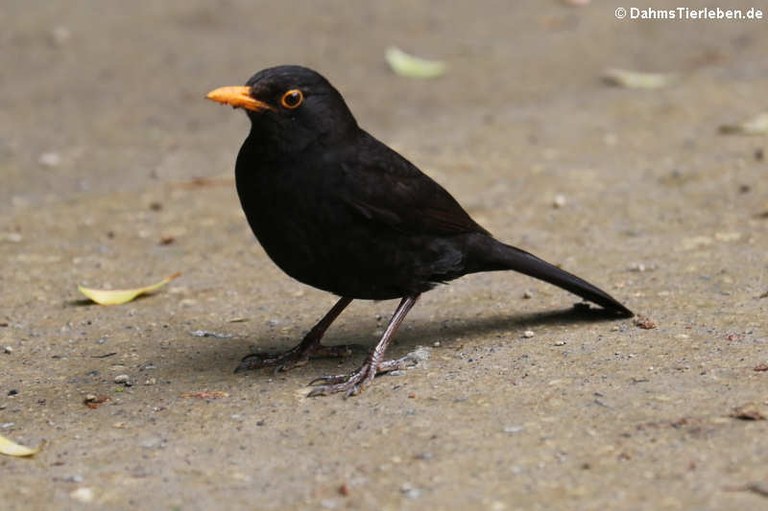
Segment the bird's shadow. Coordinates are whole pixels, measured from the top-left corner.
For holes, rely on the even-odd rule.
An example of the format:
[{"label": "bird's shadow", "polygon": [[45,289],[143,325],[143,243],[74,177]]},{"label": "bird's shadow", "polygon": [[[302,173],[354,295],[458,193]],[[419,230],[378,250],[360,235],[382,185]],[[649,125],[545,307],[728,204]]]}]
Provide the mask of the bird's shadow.
[{"label": "bird's shadow", "polygon": [[[515,331],[551,325],[564,325],[580,323],[592,323],[600,321],[614,321],[618,319],[626,319],[603,310],[577,305],[570,309],[522,314],[475,318],[452,318],[448,324],[444,321],[410,323],[410,327],[399,333],[397,337],[401,346],[411,346],[417,344],[431,344],[437,341],[444,342],[467,335],[481,335],[504,331]],[[343,340],[347,337],[360,339],[359,332],[350,332],[339,336],[334,336],[334,342]]]},{"label": "bird's shadow", "polygon": [[[457,340],[466,335],[482,335],[505,331],[514,331],[558,325],[568,325],[620,320],[625,318],[601,309],[591,308],[580,303],[570,309],[523,314],[476,318],[453,318],[449,320],[412,322],[396,336],[395,344],[391,347],[388,353],[391,357],[396,358],[412,350],[419,345],[433,345],[437,340],[444,346],[450,346],[453,340]],[[370,334],[370,325],[357,324],[343,332],[334,332],[332,326],[324,339],[324,344],[333,345],[348,345],[352,350],[351,358],[356,361],[371,349],[376,341]],[[259,342],[260,349],[254,352],[242,352],[242,357],[251,354],[273,355],[290,348],[294,344],[277,346]],[[321,364],[320,360],[314,360],[312,364]],[[266,374],[271,375],[272,371],[267,368]],[[236,342],[244,340],[240,338],[232,340]],[[301,339],[297,337],[296,344]],[[229,347],[234,349],[234,343]],[[233,362],[232,369],[237,364]]]}]

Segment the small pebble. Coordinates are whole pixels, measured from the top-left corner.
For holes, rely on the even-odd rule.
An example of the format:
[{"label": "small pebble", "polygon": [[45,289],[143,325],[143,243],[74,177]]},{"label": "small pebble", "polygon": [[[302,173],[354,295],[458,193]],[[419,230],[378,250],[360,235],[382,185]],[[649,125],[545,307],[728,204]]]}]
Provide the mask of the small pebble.
[{"label": "small pebble", "polygon": [[637,263],[633,263],[628,266],[628,271],[635,272],[644,273],[642,272],[652,271],[656,269],[656,264],[647,265],[643,263]]},{"label": "small pebble", "polygon": [[401,493],[406,497],[410,499],[416,499],[420,497],[422,492],[421,490],[415,487],[410,483],[404,483],[400,489]]},{"label": "small pebble", "polygon": [[26,198],[21,196],[16,195],[11,198],[11,202],[12,206],[17,208],[20,207],[25,207],[29,205],[30,201]]},{"label": "small pebble", "polygon": [[12,354],[13,352],[13,348],[10,346],[5,346],[3,349],[4,353],[7,354]]},{"label": "small pebble", "polygon": [[190,332],[191,335],[197,337],[208,337],[218,339],[229,339],[233,337],[231,334],[226,334],[209,331],[203,330],[196,330]]},{"label": "small pebble", "polygon": [[11,233],[7,233],[0,235],[0,240],[5,241],[11,243],[20,243],[23,239],[22,235],[20,233],[14,232],[9,232]]},{"label": "small pebble", "polygon": [[158,437],[151,437],[144,440],[140,443],[140,446],[145,449],[159,449],[163,448],[165,444],[165,439]]},{"label": "small pebble", "polygon": [[126,374],[121,374],[114,377],[114,383],[119,384],[120,384],[127,386],[131,386],[132,384],[128,375]]},{"label": "small pebble", "polygon": [[61,157],[59,153],[55,152],[47,152],[40,155],[38,159],[38,163],[43,166],[48,167],[58,167],[61,163]]},{"label": "small pebble", "polygon": [[527,330],[523,332],[522,336],[525,338],[530,338],[534,337],[535,333],[534,332],[530,330]]},{"label": "small pebble", "polygon": [[563,340],[559,340],[561,341],[556,341],[554,344],[554,346],[563,346],[567,344],[567,341]]},{"label": "small pebble", "polygon": [[523,299],[529,299],[533,298],[534,295],[532,291],[530,290],[525,290],[522,296]]},{"label": "small pebble", "polygon": [[509,426],[505,426],[503,429],[503,432],[509,434],[514,434],[522,432],[524,430],[524,426],[520,425],[513,425]]},{"label": "small pebble", "polygon": [[422,363],[426,361],[430,358],[431,353],[429,348],[422,346],[418,346],[415,350],[407,354],[406,356],[408,360],[413,362],[416,364]]},{"label": "small pebble", "polygon": [[638,316],[634,318],[634,324],[638,327],[647,330],[654,329],[658,326],[654,321],[647,317],[643,316]]},{"label": "small pebble", "polygon": [[63,46],[69,42],[72,36],[71,30],[64,26],[57,26],[51,31],[50,35],[51,43],[55,46]]},{"label": "small pebble", "polygon": [[561,194],[556,194],[553,200],[552,206],[557,209],[559,209],[565,206],[567,202],[566,198],[565,196]]},{"label": "small pebble", "polygon": [[92,489],[87,487],[80,487],[70,493],[70,497],[74,500],[84,503],[91,503],[94,499],[94,493]]}]

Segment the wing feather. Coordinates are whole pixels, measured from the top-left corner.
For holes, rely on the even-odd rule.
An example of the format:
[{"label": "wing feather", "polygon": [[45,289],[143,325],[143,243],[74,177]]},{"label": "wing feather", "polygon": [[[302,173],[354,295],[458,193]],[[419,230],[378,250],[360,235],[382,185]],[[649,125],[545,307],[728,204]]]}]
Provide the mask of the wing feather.
[{"label": "wing feather", "polygon": [[342,199],[357,212],[371,221],[380,222],[402,232],[419,235],[446,235],[487,231],[474,221],[455,199],[441,186],[396,152],[366,133],[362,133],[365,138],[355,145],[356,153],[352,158],[345,158],[343,173],[346,177],[342,190]]}]

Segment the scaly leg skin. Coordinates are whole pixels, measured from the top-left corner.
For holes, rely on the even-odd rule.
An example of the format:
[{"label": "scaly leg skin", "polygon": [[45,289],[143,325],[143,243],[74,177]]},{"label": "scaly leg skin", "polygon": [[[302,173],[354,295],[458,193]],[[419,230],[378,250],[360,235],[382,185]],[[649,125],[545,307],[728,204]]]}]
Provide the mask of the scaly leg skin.
[{"label": "scaly leg skin", "polygon": [[310,358],[333,357],[341,357],[349,355],[351,351],[349,346],[323,346],[320,342],[327,329],[340,314],[351,302],[352,298],[342,297],[324,317],[308,332],[300,343],[286,352],[279,354],[254,354],[248,355],[242,359],[235,372],[259,369],[265,367],[275,367],[275,371],[285,371],[305,365]]},{"label": "scaly leg skin", "polygon": [[397,308],[380,340],[371,352],[361,367],[349,375],[334,375],[321,377],[311,381],[310,385],[320,384],[308,393],[308,397],[312,397],[340,392],[344,392],[347,397],[359,394],[366,387],[370,384],[378,373],[386,372],[402,368],[407,366],[407,356],[397,360],[382,361],[383,356],[395,333],[407,314],[414,305],[418,299],[419,295],[403,298]]}]

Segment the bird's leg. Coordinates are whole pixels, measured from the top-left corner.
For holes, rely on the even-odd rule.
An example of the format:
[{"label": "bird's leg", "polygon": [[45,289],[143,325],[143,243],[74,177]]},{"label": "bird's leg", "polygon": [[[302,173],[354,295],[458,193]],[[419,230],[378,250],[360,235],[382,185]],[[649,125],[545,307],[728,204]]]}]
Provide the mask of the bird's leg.
[{"label": "bird's leg", "polygon": [[415,304],[420,296],[416,295],[403,298],[398,306],[380,340],[370,353],[360,368],[348,375],[337,375],[320,377],[312,381],[309,385],[318,385],[307,395],[311,397],[343,392],[348,396],[356,395],[372,382],[377,373],[390,371],[404,367],[408,364],[403,359],[383,361],[383,356],[395,333],[409,311]]},{"label": "bird's leg", "polygon": [[274,367],[279,371],[285,371],[306,364],[310,358],[333,357],[340,357],[348,355],[352,352],[348,346],[324,346],[320,342],[326,331],[333,322],[351,302],[353,298],[341,297],[325,316],[308,332],[300,343],[286,352],[272,355],[262,354],[254,354],[248,355],[242,359],[235,372],[259,369],[263,367]]}]

